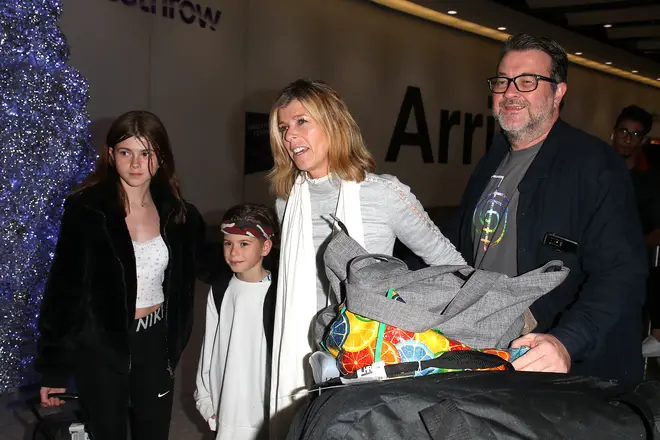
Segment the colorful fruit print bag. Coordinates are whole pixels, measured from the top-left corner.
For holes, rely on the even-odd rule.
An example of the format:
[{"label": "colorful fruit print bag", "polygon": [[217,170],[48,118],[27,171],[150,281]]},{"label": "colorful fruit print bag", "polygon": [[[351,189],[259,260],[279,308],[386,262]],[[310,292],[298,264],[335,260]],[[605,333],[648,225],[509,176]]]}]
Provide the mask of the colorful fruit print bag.
[{"label": "colorful fruit print bag", "polygon": [[[381,361],[386,365],[391,365],[415,362],[429,361],[452,351],[476,351],[497,356],[510,363],[530,349],[526,347],[514,349],[473,349],[462,343],[448,338],[438,329],[432,329],[419,333],[408,331],[352,313],[344,305],[340,305],[338,317],[332,322],[326,335],[319,345],[336,359],[338,369],[342,375],[350,375],[364,368]],[[414,376],[418,376],[439,373],[471,370],[473,368],[438,368],[430,367],[414,370]],[[391,288],[386,296],[396,301],[406,302]],[[483,370],[504,370],[505,366],[491,368],[483,368]]]}]

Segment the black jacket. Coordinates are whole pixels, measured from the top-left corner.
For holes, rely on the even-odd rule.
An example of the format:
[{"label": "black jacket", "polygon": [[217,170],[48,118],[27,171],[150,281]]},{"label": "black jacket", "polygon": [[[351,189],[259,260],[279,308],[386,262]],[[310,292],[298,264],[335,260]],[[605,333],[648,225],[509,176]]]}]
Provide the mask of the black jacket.
[{"label": "black jacket", "polygon": [[[125,214],[117,199],[117,187],[114,183],[95,185],[69,197],[66,202],[57,245],[42,303],[39,324],[40,337],[36,368],[42,375],[42,387],[66,387],[78,356],[92,354],[99,359],[104,359],[117,371],[128,372],[130,364],[129,328],[134,320],[137,289],[136,263],[131,238],[125,222]],[[186,203],[186,222],[178,225],[174,219],[176,205],[172,196],[152,189],[152,197],[160,217],[161,234],[169,250],[169,261],[164,280],[164,314],[167,327],[167,346],[171,372],[175,369],[192,329],[194,287],[196,275],[205,282],[212,279],[216,253],[205,242],[205,224],[195,206]]]},{"label": "black jacket", "polygon": [[[535,302],[530,309],[538,322],[535,332],[553,334],[565,345],[573,361],[571,373],[632,382],[641,380],[643,372],[641,349],[641,310],[644,302],[647,267],[641,228],[630,177],[624,163],[606,143],[558,119],[519,185],[519,204],[516,215],[518,272],[521,274],[537,268],[552,259],[561,259],[570,269],[569,276],[560,286]],[[472,214],[489,180],[511,147],[503,134],[498,134],[489,150],[476,167],[464,193],[460,208],[458,221],[449,235],[468,263],[474,264]],[[577,253],[559,252],[542,242],[546,233],[554,233],[577,242]]]},{"label": "black jacket", "polygon": [[660,177],[657,170],[652,169],[646,170],[632,169],[630,172],[636,197],[638,209],[644,234],[647,234],[660,227]]}]

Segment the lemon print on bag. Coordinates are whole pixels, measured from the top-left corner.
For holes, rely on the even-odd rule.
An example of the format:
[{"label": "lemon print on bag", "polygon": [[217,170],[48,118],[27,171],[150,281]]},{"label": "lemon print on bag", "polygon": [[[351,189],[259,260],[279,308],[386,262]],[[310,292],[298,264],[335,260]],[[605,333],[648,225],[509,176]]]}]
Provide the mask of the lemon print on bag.
[{"label": "lemon print on bag", "polygon": [[376,339],[378,332],[378,322],[370,320],[359,319],[352,313],[347,311],[346,314],[348,320],[350,331],[342,347],[345,350],[351,352],[357,352],[369,347],[372,342]]},{"label": "lemon print on bag", "polygon": [[362,316],[360,315],[351,313],[354,317],[360,321],[367,322],[373,322],[373,320]]},{"label": "lemon print on bag", "polygon": [[436,357],[440,354],[450,350],[450,342],[446,337],[439,333],[433,330],[427,330],[427,331],[420,333],[415,334],[414,339],[420,342],[426,346]]}]

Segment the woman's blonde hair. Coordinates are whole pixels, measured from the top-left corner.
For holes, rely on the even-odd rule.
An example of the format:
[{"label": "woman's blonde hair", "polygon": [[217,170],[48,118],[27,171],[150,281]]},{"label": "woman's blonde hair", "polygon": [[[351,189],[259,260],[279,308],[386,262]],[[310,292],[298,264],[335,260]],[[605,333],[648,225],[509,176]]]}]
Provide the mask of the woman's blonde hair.
[{"label": "woman's blonde hair", "polygon": [[287,199],[298,175],[302,172],[296,168],[285,147],[279,127],[278,111],[296,100],[309,112],[311,117],[325,130],[329,144],[329,172],[343,180],[360,182],[364,180],[367,172],[375,172],[375,161],[364,144],[360,130],[345,104],[334,90],[324,82],[312,80],[298,79],[285,87],[271,108],[269,125],[271,149],[275,165],[268,175],[271,185],[271,192],[279,198]]}]

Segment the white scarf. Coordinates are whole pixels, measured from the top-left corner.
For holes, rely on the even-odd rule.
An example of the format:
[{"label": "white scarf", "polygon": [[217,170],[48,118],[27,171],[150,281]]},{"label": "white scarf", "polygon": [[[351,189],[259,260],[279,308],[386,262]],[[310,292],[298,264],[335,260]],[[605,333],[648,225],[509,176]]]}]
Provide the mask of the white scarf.
[{"label": "white scarf", "polygon": [[[309,184],[305,177],[299,176],[293,187],[286,205],[282,226],[280,263],[275,311],[272,363],[270,411],[272,416],[291,406],[294,402],[307,394],[305,382],[305,371],[309,369],[308,358],[315,348],[310,346],[309,329],[318,311],[316,285],[317,277],[316,258],[313,240],[312,219]],[[360,183],[342,180],[335,214],[345,225],[351,237],[364,247],[364,237],[360,205]],[[276,426],[272,426],[271,432],[281,430]],[[290,421],[280,420],[285,423]]]}]

